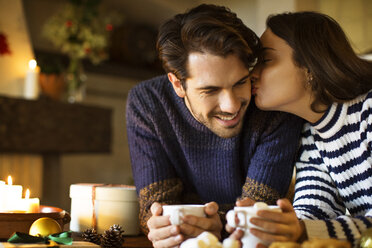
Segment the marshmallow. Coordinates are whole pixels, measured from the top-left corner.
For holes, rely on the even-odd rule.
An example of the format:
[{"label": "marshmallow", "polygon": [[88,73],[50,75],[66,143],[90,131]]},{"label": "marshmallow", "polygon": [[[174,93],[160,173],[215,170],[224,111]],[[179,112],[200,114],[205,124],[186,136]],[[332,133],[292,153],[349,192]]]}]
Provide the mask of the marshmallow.
[{"label": "marshmallow", "polygon": [[269,206],[265,203],[263,202],[257,202],[252,206],[256,209],[267,209],[268,207]]},{"label": "marshmallow", "polygon": [[223,242],[223,248],[239,248],[240,246],[239,242],[236,240],[230,238],[226,238]]}]

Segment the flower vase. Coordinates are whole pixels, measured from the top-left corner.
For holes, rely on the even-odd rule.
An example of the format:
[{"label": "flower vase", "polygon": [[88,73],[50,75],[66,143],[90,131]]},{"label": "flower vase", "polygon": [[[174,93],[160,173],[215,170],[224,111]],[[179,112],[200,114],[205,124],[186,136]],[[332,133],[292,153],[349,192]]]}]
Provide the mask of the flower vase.
[{"label": "flower vase", "polygon": [[83,67],[81,60],[77,58],[70,58],[70,63],[66,74],[67,94],[67,101],[71,103],[80,102],[84,99],[85,95],[86,87],[85,80],[86,82],[86,75],[84,74]]},{"label": "flower vase", "polygon": [[64,76],[61,74],[57,74],[53,73],[49,74],[45,73],[40,73],[39,76],[39,83],[41,90],[42,95],[44,95],[52,99],[57,100],[61,100],[62,94],[64,93],[65,89],[65,83]]}]

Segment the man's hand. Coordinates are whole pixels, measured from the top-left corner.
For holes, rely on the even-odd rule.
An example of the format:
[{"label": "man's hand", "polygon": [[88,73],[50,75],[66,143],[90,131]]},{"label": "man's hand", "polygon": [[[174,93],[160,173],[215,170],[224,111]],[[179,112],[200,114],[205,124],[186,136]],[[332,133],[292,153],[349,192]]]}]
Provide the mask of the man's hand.
[{"label": "man's hand", "polygon": [[152,216],[147,223],[149,230],[148,238],[152,243],[155,248],[172,247],[179,246],[185,239],[196,237],[203,232],[206,231],[210,232],[220,239],[221,237],[222,224],[218,212],[218,204],[214,202],[207,203],[205,206],[206,217],[198,217],[190,215],[185,216],[182,218],[183,222],[180,226],[170,224],[169,216],[162,216],[163,209],[160,203],[156,202],[152,204],[151,209]]},{"label": "man's hand", "polygon": [[169,216],[162,216],[162,210],[163,212],[162,205],[156,202],[152,204],[151,209],[152,217],[148,220],[147,224],[149,229],[148,238],[152,243],[155,248],[161,248],[178,246],[182,243],[184,239],[183,235],[181,235],[180,231],[180,227],[175,225],[171,225],[169,218]]},{"label": "man's hand", "polygon": [[184,234],[185,238],[192,238],[196,237],[203,232],[207,231],[215,235],[219,239],[221,239],[222,224],[218,212],[218,204],[214,202],[209,203],[205,204],[205,212],[207,217],[199,217],[188,215],[183,217],[183,222],[180,226],[181,233]]}]

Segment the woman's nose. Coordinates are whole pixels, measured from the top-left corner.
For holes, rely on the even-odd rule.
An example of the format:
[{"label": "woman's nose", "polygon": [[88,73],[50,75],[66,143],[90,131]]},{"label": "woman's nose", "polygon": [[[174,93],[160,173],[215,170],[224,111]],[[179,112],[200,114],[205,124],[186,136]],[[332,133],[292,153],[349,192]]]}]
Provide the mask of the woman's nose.
[{"label": "woman's nose", "polygon": [[256,65],[253,69],[250,74],[250,77],[251,83],[254,83],[258,81],[259,77],[260,69],[258,65]]}]

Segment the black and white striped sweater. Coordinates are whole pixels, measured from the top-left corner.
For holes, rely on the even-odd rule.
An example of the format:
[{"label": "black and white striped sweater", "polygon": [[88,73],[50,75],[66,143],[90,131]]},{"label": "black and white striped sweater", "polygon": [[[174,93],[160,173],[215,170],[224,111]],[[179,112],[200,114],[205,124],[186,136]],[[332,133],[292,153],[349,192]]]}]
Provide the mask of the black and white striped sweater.
[{"label": "black and white striped sweater", "polygon": [[294,207],[299,218],[304,220],[309,238],[327,238],[332,237],[340,239],[346,239],[352,243],[354,247],[358,246],[362,232],[372,226],[372,120],[372,90],[370,92],[344,104],[333,104],[319,121],[314,124],[305,124],[302,135],[302,142],[299,159],[296,165],[297,172],[296,179],[296,189]]}]

